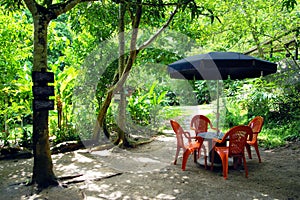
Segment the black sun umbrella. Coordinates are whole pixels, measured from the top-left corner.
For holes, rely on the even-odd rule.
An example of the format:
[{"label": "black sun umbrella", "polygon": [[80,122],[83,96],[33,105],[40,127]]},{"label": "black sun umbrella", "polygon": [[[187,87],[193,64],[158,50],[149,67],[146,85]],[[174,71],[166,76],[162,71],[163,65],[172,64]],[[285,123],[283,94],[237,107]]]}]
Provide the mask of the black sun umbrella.
[{"label": "black sun umbrella", "polygon": [[253,78],[263,76],[277,72],[277,64],[250,56],[245,55],[240,53],[232,52],[211,52],[206,54],[201,54],[185,58],[180,60],[173,63],[168,66],[168,71],[171,77],[172,78],[192,80],[224,80],[229,77],[232,79],[236,79]]},{"label": "black sun umbrella", "polygon": [[[196,55],[179,60],[169,65],[168,66],[168,72],[171,78],[179,79],[194,80],[217,80],[217,85],[219,87],[218,80],[225,80],[229,78],[232,79],[238,79],[253,78],[263,76],[277,72],[277,64],[264,60],[259,59],[254,57],[245,55],[240,53],[232,52],[211,52],[209,53]],[[217,87],[217,127],[218,129],[219,111],[219,102],[218,93],[219,89]]]}]

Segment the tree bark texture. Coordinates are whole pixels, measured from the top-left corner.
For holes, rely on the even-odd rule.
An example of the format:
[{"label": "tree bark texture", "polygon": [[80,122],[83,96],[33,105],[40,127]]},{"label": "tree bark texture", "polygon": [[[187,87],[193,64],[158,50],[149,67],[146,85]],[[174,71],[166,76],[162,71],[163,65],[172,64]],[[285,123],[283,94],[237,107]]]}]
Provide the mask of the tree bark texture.
[{"label": "tree bark texture", "polygon": [[105,121],[105,117],[108,109],[110,105],[111,101],[113,97],[113,92],[111,89],[107,94],[105,99],[98,113],[97,118],[97,123],[96,123],[92,139],[93,140],[97,142],[99,141],[101,130],[102,132],[104,121]]},{"label": "tree bark texture", "polygon": [[[39,188],[45,188],[51,185],[58,185],[56,178],[53,171],[53,166],[50,149],[49,138],[48,118],[49,114],[49,110],[36,111],[38,110],[33,110],[33,150],[34,160],[32,182],[33,184],[37,184]],[[34,25],[34,44],[33,67],[33,71],[47,70],[47,30],[50,18],[38,9],[37,9],[35,14],[33,15]],[[34,83],[35,87],[39,85],[39,83]]]},{"label": "tree bark texture", "polygon": [[[119,8],[119,28],[118,26],[119,32],[119,60],[118,64],[119,72],[119,79],[121,79],[125,68],[125,40],[124,36],[125,26],[125,21],[126,5],[122,3],[120,3]],[[123,85],[118,89],[120,94],[119,110],[117,122],[118,126],[120,130],[118,132],[118,139],[117,143],[121,142],[121,141],[126,143],[125,133],[126,123],[126,96],[124,90],[124,85]]]},{"label": "tree bark texture", "polygon": [[[33,64],[33,71],[39,72],[43,70],[43,71],[47,71],[47,32],[48,26],[51,20],[55,19],[61,14],[66,12],[71,9],[79,3],[87,0],[70,0],[62,3],[52,4],[52,1],[48,1],[45,7],[39,4],[34,0],[24,0],[25,3],[32,15],[34,24],[34,41]],[[33,110],[33,146],[34,162],[32,180],[32,184],[37,184],[38,188],[45,188],[51,185],[58,185],[58,182],[54,174],[53,170],[53,166],[50,149],[49,138],[48,120],[49,112],[48,110]],[[34,83],[34,86],[39,86],[40,83]]]}]

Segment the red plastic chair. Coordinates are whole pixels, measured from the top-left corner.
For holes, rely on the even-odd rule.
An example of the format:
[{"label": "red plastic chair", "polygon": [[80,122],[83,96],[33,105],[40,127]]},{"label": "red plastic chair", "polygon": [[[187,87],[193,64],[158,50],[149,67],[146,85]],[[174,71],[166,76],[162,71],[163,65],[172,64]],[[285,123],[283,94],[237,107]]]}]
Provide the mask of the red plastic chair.
[{"label": "red plastic chair", "polygon": [[216,130],[218,129],[214,127],[213,126],[210,120],[206,116],[202,115],[196,115],[192,118],[190,127],[192,128],[190,129],[195,131],[195,134],[203,132],[207,132],[208,130],[208,125],[209,125],[211,129]]},{"label": "red plastic chair", "polygon": [[234,164],[235,169],[236,167],[236,162],[237,160],[240,162],[242,158],[243,160],[246,179],[248,176],[248,170],[247,166],[244,152],[247,139],[248,135],[252,135],[252,129],[248,126],[243,125],[239,125],[232,128],[223,136],[222,140],[216,139],[218,138],[213,138],[213,142],[217,143],[224,144],[228,138],[229,136],[229,146],[218,146],[214,145],[213,149],[211,170],[213,170],[214,154],[214,152],[217,152],[222,160],[223,174],[224,179],[226,180],[228,176],[228,159],[229,157],[238,158],[238,159],[234,159],[235,163]]},{"label": "red plastic chair", "polygon": [[249,159],[252,159],[251,150],[251,146],[253,146],[254,147],[259,160],[259,163],[261,163],[261,159],[258,147],[258,135],[261,131],[264,121],[263,117],[259,116],[257,116],[249,122],[248,126],[251,128],[252,128],[253,134],[253,136],[248,138],[246,145],[246,147],[248,154]]},{"label": "red plastic chair", "polygon": [[[174,165],[176,165],[179,153],[182,148],[183,150],[182,169],[183,170],[185,170],[187,161],[190,154],[194,153],[194,162],[196,162],[196,154],[198,150],[200,147],[200,143],[197,141],[193,141],[191,140],[196,138],[195,137],[191,137],[189,132],[184,131],[180,125],[179,124],[179,123],[174,120],[170,120],[171,125],[176,135],[177,141],[177,148],[174,163]],[[185,145],[183,136],[186,138],[188,143],[186,144]]]},{"label": "red plastic chair", "polygon": [[[190,129],[195,131],[195,137],[197,133],[207,132],[209,127],[207,126],[210,126],[210,129],[215,130],[217,131],[218,129],[214,127],[213,126],[210,120],[210,119],[203,115],[196,115],[191,119]],[[203,145],[204,152],[205,170],[207,167],[207,162],[206,149]],[[201,147],[204,141],[204,139],[200,137],[197,137],[197,139],[200,144],[200,146]],[[201,149],[201,148],[199,148],[198,151],[198,158],[200,157]]]}]

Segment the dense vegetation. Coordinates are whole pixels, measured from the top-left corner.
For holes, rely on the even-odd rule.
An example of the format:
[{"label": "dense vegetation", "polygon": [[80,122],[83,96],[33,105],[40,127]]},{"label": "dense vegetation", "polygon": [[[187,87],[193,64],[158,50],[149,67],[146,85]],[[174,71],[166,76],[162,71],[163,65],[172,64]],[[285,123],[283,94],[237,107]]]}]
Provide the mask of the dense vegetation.
[{"label": "dense vegetation", "polygon": [[[278,72],[265,78],[250,79],[241,81],[224,80],[222,97],[224,122],[221,128],[225,131],[232,125],[245,124],[256,115],[265,117],[265,123],[261,136],[261,145],[272,147],[283,144],[287,141],[300,139],[300,119],[299,95],[300,87],[299,76],[300,70],[297,50],[299,46],[299,29],[300,7],[292,1],[267,1],[259,0],[254,3],[235,1],[200,1],[204,8],[210,8],[201,15],[195,12],[193,17],[187,9],[177,14],[167,30],[150,46],[140,53],[126,82],[124,88],[127,100],[126,115],[126,134],[130,135],[151,136],[158,133],[168,126],[168,119],[181,115],[177,105],[209,104],[215,101],[213,83],[205,81],[185,81],[170,79],[166,71],[166,65],[187,56],[210,51],[228,51],[247,52],[253,48],[257,49],[250,54],[252,55],[278,63]],[[92,87],[97,86],[97,91],[88,102],[93,109],[79,113],[75,103],[81,102],[77,93],[79,87],[88,88],[84,71],[92,68],[93,62],[101,62],[104,56],[113,54],[117,45],[117,21],[118,5],[113,3],[81,4],[66,14],[51,22],[48,31],[48,70],[55,73],[55,110],[50,112],[50,133],[53,143],[91,138],[97,113],[103,103],[104,97],[112,81],[117,64],[115,60],[103,64],[103,70]],[[6,6],[0,6],[0,42],[1,46],[0,65],[0,132],[1,145],[10,145],[19,144],[30,148],[32,129],[32,85],[31,74],[32,68],[33,30],[31,14],[25,9],[8,13]],[[143,43],[158,28],[162,26],[172,8],[168,7],[158,10],[150,7],[145,12],[142,22],[142,32],[137,43]],[[118,128],[118,93],[110,105],[105,121],[106,129],[114,140]],[[95,54],[102,58],[97,60],[91,60]],[[129,16],[125,22],[130,24]]]}]

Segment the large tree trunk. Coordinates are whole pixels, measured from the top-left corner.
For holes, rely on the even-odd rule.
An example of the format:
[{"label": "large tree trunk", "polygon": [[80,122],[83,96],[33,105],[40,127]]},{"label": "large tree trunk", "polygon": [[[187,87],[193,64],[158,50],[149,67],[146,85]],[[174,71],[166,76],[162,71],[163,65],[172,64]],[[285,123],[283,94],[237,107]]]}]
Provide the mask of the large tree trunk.
[{"label": "large tree trunk", "polygon": [[[42,71],[47,71],[47,32],[48,26],[51,20],[55,19],[61,14],[66,12],[70,10],[80,2],[89,1],[95,1],[93,0],[70,0],[59,3],[53,4],[51,0],[49,1],[44,1],[45,7],[40,5],[34,0],[24,0],[27,7],[30,11],[32,15],[34,24],[34,41],[33,64],[33,71],[39,72]],[[57,181],[53,171],[53,166],[50,149],[49,140],[48,118],[49,114],[49,110],[36,111],[38,110],[33,110],[33,145],[34,161],[32,181],[33,184],[37,184],[40,189],[45,188],[51,185],[58,185],[58,181]],[[38,82],[33,84],[36,86],[39,86]]]},{"label": "large tree trunk", "polygon": [[125,127],[125,118],[123,117],[125,112],[123,103],[124,99],[123,82],[121,85],[120,82],[119,82],[123,75],[125,67],[125,42],[124,35],[125,25],[124,20],[126,9],[126,5],[120,2],[119,7],[119,23],[118,27],[119,33],[119,48],[118,69],[114,81],[116,85],[109,90],[103,104],[102,105],[98,114],[96,127],[94,131],[93,138],[91,139],[98,141],[100,136],[101,131],[103,131],[104,125],[104,121],[107,110],[110,104],[113,97],[114,91],[119,91],[121,96],[119,107],[119,113],[117,121],[118,127],[118,139],[113,143],[117,145],[120,143],[124,144],[123,143],[127,144],[127,141],[125,137],[125,131],[124,133]]},{"label": "large tree trunk", "polygon": [[[93,140],[97,142],[98,142],[100,138],[100,134],[102,130],[103,132],[104,123],[106,114],[109,107],[112,99],[113,97],[113,92],[111,89],[107,94],[107,95],[98,113],[97,119],[97,123],[95,127],[92,139]],[[109,138],[109,135],[106,135],[107,138]],[[106,133],[105,130],[104,133]]]},{"label": "large tree trunk", "polygon": [[117,119],[119,129],[118,130],[118,139],[115,143],[116,145],[120,145],[122,147],[129,147],[131,146],[126,136],[126,97],[125,88],[123,87],[121,87],[120,92],[120,100],[119,104],[118,121]]},{"label": "large tree trunk", "polygon": [[[125,39],[124,35],[125,27],[125,21],[126,5],[122,3],[120,3],[119,8],[119,23],[118,27],[119,33],[119,58],[118,63],[119,75],[119,79],[122,79],[125,67]],[[118,110],[118,116],[117,123],[119,128],[118,133],[118,139],[115,144],[117,144],[121,143],[124,146],[128,146],[128,144],[127,140],[125,136],[126,128],[126,97],[124,89],[124,84],[122,84],[119,88],[120,96],[120,100]]]},{"label": "large tree trunk", "polygon": [[[37,184],[39,188],[45,188],[51,185],[58,185],[56,178],[53,171],[53,166],[50,149],[49,140],[48,118],[49,114],[49,110],[36,111],[38,110],[33,110],[33,147],[34,161],[32,181],[33,184]],[[34,43],[33,66],[33,71],[47,70],[47,30],[50,19],[47,19],[42,13],[38,11],[33,17],[34,23]],[[38,86],[38,83],[34,83],[35,86]]]}]

